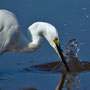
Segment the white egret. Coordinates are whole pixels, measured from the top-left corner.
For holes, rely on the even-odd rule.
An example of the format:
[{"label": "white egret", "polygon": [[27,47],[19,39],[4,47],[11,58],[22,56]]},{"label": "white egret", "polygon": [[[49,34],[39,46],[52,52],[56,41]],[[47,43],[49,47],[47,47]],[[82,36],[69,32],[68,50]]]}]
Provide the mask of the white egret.
[{"label": "white egret", "polygon": [[69,70],[66,63],[64,58],[60,47],[58,34],[54,26],[48,23],[42,22],[37,22],[33,24],[30,27],[29,25],[28,32],[30,36],[31,41],[26,38],[22,33],[20,30],[20,27],[18,21],[16,17],[12,12],[5,10],[0,10],[0,54],[2,54],[8,51],[15,51],[19,52],[30,53],[38,49],[39,48],[40,48],[42,41],[42,35],[46,38],[49,43],[55,50],[61,58],[67,70],[69,71]]}]

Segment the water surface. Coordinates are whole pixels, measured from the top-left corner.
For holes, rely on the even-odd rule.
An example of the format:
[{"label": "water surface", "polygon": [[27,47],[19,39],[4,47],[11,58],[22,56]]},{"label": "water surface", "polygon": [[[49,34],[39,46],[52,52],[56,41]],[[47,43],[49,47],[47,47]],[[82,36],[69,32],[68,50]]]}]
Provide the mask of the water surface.
[{"label": "water surface", "polygon": [[[81,62],[87,63],[85,67],[90,64],[89,63],[90,56],[89,54],[90,52],[89,47],[90,49],[90,44],[89,40],[90,36],[90,0],[58,0],[54,1],[50,0],[43,0],[45,1],[39,0],[0,0],[0,9],[7,9],[13,12],[17,17],[20,24],[22,30],[21,31],[25,34],[23,35],[27,36],[27,30],[28,26],[37,21],[43,21],[48,22],[52,24],[56,27],[59,34],[61,44],[63,49],[67,43],[68,40],[74,38],[75,38],[78,40],[79,44],[79,48],[80,50],[78,54],[78,60]],[[44,43],[40,49],[35,52],[31,54],[26,54],[14,52],[9,52],[0,57],[0,89],[3,90],[28,90],[34,88],[32,89],[45,90],[55,90],[55,89],[59,83],[62,77],[62,75],[60,72],[56,72],[64,69],[59,67],[57,67],[61,65],[56,65],[60,60],[57,54],[56,53],[47,42],[44,38]],[[74,87],[79,88],[79,90],[90,90],[90,84],[89,86],[90,80],[90,72],[88,71],[84,71],[76,75],[68,75],[66,76],[64,73],[63,77],[66,77],[66,78],[75,76],[75,80],[73,79],[72,81],[78,80],[75,82],[77,82],[76,86],[75,87],[75,83],[71,82],[71,84],[66,83],[64,86],[63,90],[66,90],[66,87],[72,84],[72,87],[74,83]],[[56,67],[53,69],[52,70],[53,72],[49,71],[52,69],[44,67],[38,67],[40,68],[38,71],[38,68],[33,68],[37,70],[35,71],[34,69],[32,73],[32,68],[29,66],[34,66],[34,65],[38,66],[43,65],[49,65],[47,64],[51,65],[51,64]],[[49,70],[47,71],[44,70],[48,69],[51,69]],[[89,70],[89,67],[87,67],[88,69]],[[79,86],[77,86],[78,83]],[[62,81],[64,80],[63,78]]]}]

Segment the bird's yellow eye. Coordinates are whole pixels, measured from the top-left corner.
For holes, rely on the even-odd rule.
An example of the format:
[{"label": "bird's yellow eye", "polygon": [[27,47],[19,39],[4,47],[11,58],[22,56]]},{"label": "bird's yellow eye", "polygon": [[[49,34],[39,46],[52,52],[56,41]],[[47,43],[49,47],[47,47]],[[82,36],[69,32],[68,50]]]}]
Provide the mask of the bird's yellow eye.
[{"label": "bird's yellow eye", "polygon": [[54,40],[53,40],[56,45],[57,43],[58,47],[60,44],[59,40],[56,36]]}]

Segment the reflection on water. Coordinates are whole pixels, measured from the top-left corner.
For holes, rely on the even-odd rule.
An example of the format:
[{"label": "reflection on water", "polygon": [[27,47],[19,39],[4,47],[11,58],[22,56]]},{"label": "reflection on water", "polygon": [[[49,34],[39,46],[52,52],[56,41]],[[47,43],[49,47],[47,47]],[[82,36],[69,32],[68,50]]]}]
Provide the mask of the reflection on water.
[{"label": "reflection on water", "polygon": [[[70,68],[71,71],[72,72],[67,74],[66,72],[67,72],[63,66],[63,64],[59,62],[55,62],[39,65],[35,65],[30,68],[32,68],[32,72],[45,73],[62,73],[62,79],[61,77],[58,85],[56,89],[56,90],[60,90],[64,87],[65,88],[67,88],[67,90],[74,90],[72,89],[78,90],[79,88],[79,84],[80,82],[79,77],[79,73],[85,71],[89,71],[90,69],[90,63],[88,62],[84,62],[86,61],[79,62],[79,65],[81,66],[77,66],[77,61],[75,61],[75,65],[71,65],[70,61],[69,63],[67,64],[71,66],[68,67],[72,66],[74,66]],[[27,70],[26,71],[27,73]]]},{"label": "reflection on water", "polygon": [[67,88],[67,90],[78,90],[79,88],[79,84],[80,82],[78,78],[79,78],[78,74],[77,73],[73,73],[69,74],[64,73],[63,72],[62,77],[59,82],[59,83],[56,88],[55,90],[61,90],[63,88]]},{"label": "reflection on water", "polygon": [[66,76],[66,78],[64,87],[65,87],[69,90],[73,90],[73,88],[76,90],[80,89],[79,88],[79,84],[80,86],[79,82],[80,84],[78,73],[73,73]]}]

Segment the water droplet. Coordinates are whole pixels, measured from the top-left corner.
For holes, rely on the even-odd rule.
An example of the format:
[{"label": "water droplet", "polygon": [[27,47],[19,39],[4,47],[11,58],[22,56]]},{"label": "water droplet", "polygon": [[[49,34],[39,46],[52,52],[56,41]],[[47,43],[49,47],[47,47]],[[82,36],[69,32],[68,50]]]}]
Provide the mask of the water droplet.
[{"label": "water droplet", "polygon": [[78,90],[80,86],[77,86],[77,88]]},{"label": "water droplet", "polygon": [[77,51],[78,53],[80,49],[78,47]]},{"label": "water droplet", "polygon": [[80,45],[83,45],[85,43],[80,43]]},{"label": "water droplet", "polygon": [[80,9],[86,10],[86,8],[82,8]]},{"label": "water droplet", "polygon": [[69,34],[67,33],[66,31],[65,35]]},{"label": "water droplet", "polygon": [[64,24],[65,27],[67,24]]},{"label": "water droplet", "polygon": [[86,30],[84,29],[80,30],[83,32]]},{"label": "water droplet", "polygon": [[88,17],[89,19],[89,15],[85,15],[87,19]]}]

